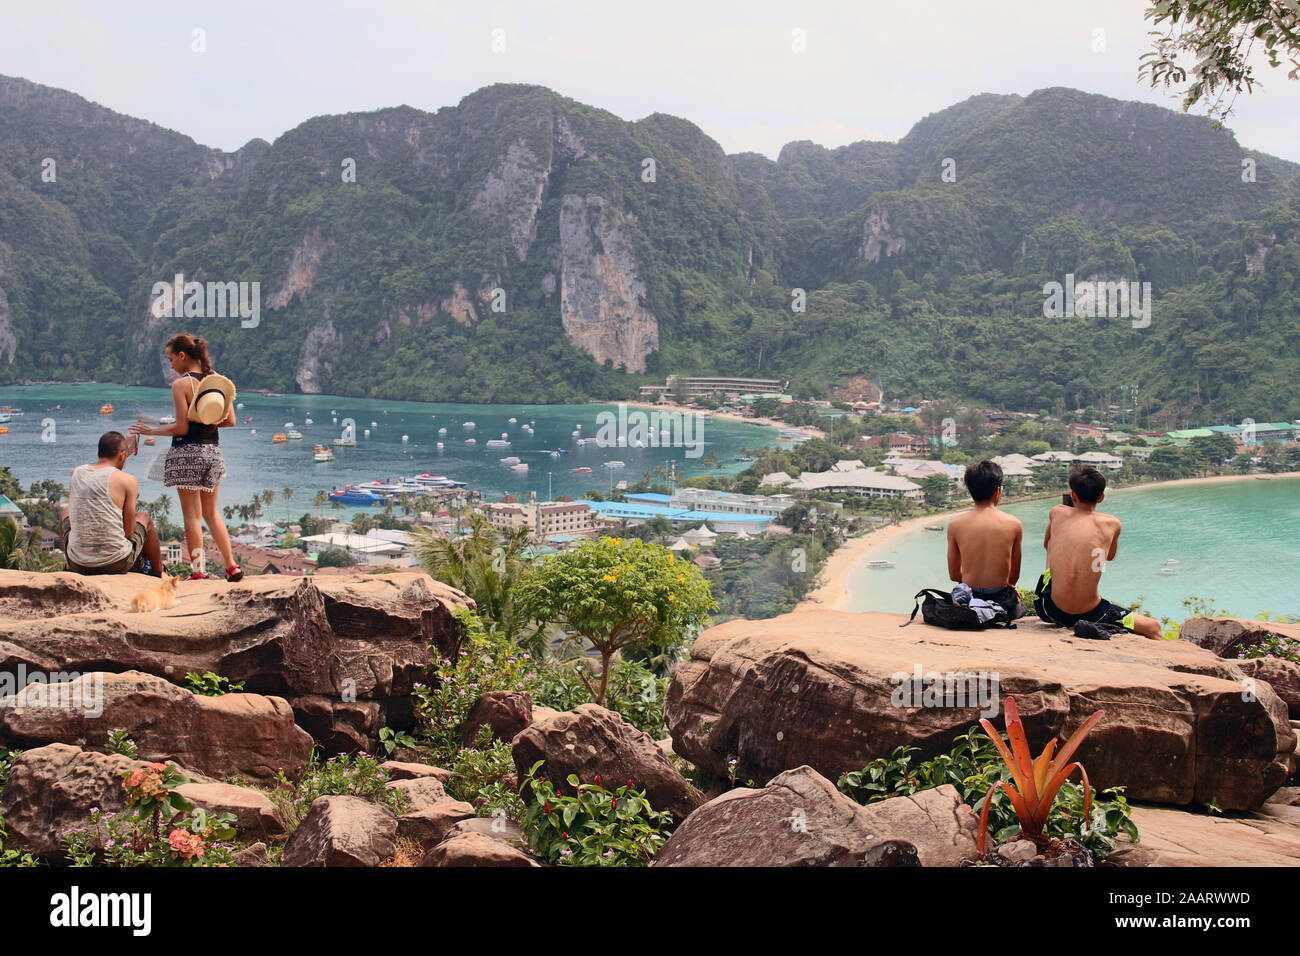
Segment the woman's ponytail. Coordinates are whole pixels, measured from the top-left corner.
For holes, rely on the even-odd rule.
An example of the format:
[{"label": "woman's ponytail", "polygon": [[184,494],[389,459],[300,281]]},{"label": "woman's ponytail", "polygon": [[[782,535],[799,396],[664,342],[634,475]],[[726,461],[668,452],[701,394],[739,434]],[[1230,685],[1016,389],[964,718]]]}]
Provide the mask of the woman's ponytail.
[{"label": "woman's ponytail", "polygon": [[206,376],[212,374],[213,370],[208,353],[207,340],[187,333],[180,333],[172,337],[167,343],[167,348],[174,353],[181,353],[199,362],[202,374]]}]

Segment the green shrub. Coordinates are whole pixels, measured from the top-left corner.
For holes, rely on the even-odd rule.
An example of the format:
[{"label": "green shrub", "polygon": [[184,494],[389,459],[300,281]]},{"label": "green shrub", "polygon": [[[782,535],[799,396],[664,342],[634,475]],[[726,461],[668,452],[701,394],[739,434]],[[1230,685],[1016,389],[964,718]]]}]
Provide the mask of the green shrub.
[{"label": "green shrub", "polygon": [[297,826],[306,815],[313,801],[321,796],[334,795],[358,796],[384,803],[398,816],[409,806],[409,798],[401,789],[388,790],[385,785],[392,779],[390,772],[382,769],[377,758],[364,753],[333,756],[321,763],[317,750],[313,750],[307,767],[296,782],[291,780],[281,770],[276,777],[277,787],[268,795],[281,811],[289,831]]},{"label": "green shrub", "polygon": [[[1000,780],[1010,780],[1010,770],[1002,761],[992,740],[976,726],[954,739],[956,745],[949,753],[912,765],[913,756],[920,750],[906,745],[896,748],[889,758],[877,758],[859,770],[841,774],[836,787],[862,805],[897,796],[905,796],[946,784],[953,785],[967,804],[978,810],[990,789]],[[1050,837],[1073,838],[1102,859],[1111,852],[1120,833],[1127,834],[1135,844],[1140,838],[1122,787],[1108,788],[1093,803],[1092,818],[1085,831],[1083,786],[1068,780],[1059,791],[1044,833]],[[996,842],[1002,842],[1019,832],[1020,822],[1004,791],[994,792],[989,815],[989,830]]]},{"label": "green shrub", "polygon": [[582,784],[574,774],[567,777],[572,794],[557,792],[550,782],[535,776],[544,761],[537,761],[525,779],[531,794],[522,825],[532,851],[551,865],[596,866],[647,866],[666,841],[672,824],[672,814],[653,810],[644,793],[633,788],[631,782],[613,791],[604,788],[598,775],[593,784]]},{"label": "green shrub", "polygon": [[242,692],[244,687],[244,681],[233,682],[225,677],[209,671],[201,675],[195,672],[188,672],[185,676],[185,687],[196,695],[209,696],[220,696],[230,693]]},{"label": "green shrub", "polygon": [[450,760],[461,748],[460,729],[474,704],[484,693],[503,690],[529,692],[536,699],[539,666],[530,654],[504,636],[488,632],[473,612],[460,607],[454,613],[463,635],[457,659],[443,658],[432,670],[438,687],[418,683],[413,690],[417,700],[416,712],[421,734],[435,746],[435,760]]}]

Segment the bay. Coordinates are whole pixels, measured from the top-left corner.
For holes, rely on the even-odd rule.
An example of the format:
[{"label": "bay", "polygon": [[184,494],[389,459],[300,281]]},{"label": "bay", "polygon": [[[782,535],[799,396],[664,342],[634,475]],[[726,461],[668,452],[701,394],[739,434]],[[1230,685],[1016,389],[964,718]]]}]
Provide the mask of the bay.
[{"label": "bay", "polygon": [[[734,474],[748,465],[733,460],[743,448],[777,444],[777,429],[716,417],[686,439],[702,438],[699,457],[689,457],[686,447],[579,447],[572,432],[596,438],[602,412],[618,413],[618,405],[492,405],[401,402],[322,395],[268,396],[240,393],[239,424],[220,433],[228,474],[220,488],[220,505],[246,503],[267,488],[276,494],[268,513],[272,517],[298,516],[307,511],[340,515],[330,507],[312,508],[315,492],[372,480],[433,471],[464,482],[491,501],[510,493],[522,497],[532,490],[542,500],[563,494],[577,497],[589,488],[606,492],[621,479],[632,483],[647,470],[674,460],[678,479],[698,474]],[[72,467],[95,460],[97,438],[107,430],[125,431],[141,414],[157,417],[173,414],[169,389],[96,384],[0,387],[0,404],[22,409],[23,415],[9,422],[10,434],[0,435],[0,460],[25,486],[45,477],[67,485]],[[146,477],[152,457],[164,452],[171,439],[158,437],[156,446],[141,445],[139,456],[128,460],[127,470],[140,480],[142,499],[151,500],[169,490]],[[313,445],[331,445],[348,417],[356,422],[356,447],[334,447],[334,462],[313,463]],[[305,438],[274,445],[271,437],[291,423]],[[530,466],[527,473],[514,473],[498,459],[514,455]],[[507,433],[511,448],[486,448],[485,442]],[[701,462],[712,451],[722,467],[705,468]],[[41,438],[48,422],[53,421],[53,442]],[[286,485],[295,493],[288,505],[281,498]],[[624,468],[604,468],[605,461],[624,461]],[[112,414],[98,414],[103,403],[114,406]],[[179,520],[179,505],[173,501],[172,520]],[[535,421],[531,437],[520,426]],[[579,466],[593,469],[590,474],[573,474]],[[552,450],[565,451],[557,460],[549,455]],[[342,514],[368,509],[347,507]]]}]

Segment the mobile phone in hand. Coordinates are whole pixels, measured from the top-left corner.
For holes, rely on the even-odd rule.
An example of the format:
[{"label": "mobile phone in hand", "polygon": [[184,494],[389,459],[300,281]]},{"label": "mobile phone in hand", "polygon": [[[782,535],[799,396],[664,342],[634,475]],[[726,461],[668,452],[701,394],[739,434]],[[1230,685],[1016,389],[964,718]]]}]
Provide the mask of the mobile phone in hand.
[{"label": "mobile phone in hand", "polygon": [[1066,506],[1073,507],[1074,503],[1073,498],[1071,493],[1068,492],[1063,494],[1062,503]]}]

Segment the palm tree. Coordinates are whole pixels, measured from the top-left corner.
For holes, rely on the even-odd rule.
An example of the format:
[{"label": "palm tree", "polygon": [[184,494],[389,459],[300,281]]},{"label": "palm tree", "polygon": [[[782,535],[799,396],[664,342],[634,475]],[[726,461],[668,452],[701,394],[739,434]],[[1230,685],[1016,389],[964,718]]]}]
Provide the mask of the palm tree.
[{"label": "palm tree", "polygon": [[422,528],[413,528],[411,534],[416,540],[417,557],[421,566],[434,578],[462,591],[476,602],[478,613],[487,628],[513,640],[519,639],[528,621],[515,610],[512,589],[529,565],[524,556],[530,533],[529,527],[509,528],[494,528],[483,514],[471,511],[468,516],[468,531],[464,534],[445,537]]},{"label": "palm tree", "polygon": [[287,519],[291,518],[291,506],[290,504],[294,494],[294,489],[290,486],[284,486],[281,491],[282,496],[286,504],[286,517]]},{"label": "palm tree", "polygon": [[274,491],[270,489],[265,489],[262,494],[262,500],[268,509],[275,497]]},{"label": "palm tree", "polygon": [[5,569],[28,571],[42,571],[59,570],[60,558],[56,555],[42,552],[37,543],[37,533],[34,528],[25,533],[16,521],[11,518],[0,520],[0,568]]},{"label": "palm tree", "polygon": [[325,506],[329,498],[329,493],[322,489],[316,492],[313,501],[314,508],[319,509]]}]

